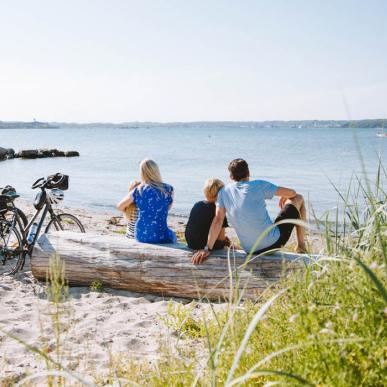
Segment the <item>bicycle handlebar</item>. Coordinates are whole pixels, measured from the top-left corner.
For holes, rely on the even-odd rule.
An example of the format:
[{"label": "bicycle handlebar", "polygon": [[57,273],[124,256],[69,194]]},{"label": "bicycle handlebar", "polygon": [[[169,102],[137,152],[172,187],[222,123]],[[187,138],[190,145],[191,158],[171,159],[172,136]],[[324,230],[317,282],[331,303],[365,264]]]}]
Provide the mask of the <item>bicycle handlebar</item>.
[{"label": "bicycle handlebar", "polygon": [[56,184],[60,183],[64,176],[62,173],[57,173],[54,175],[50,176],[46,179],[47,178],[42,177],[38,179],[32,184],[31,188],[33,189],[40,188],[45,189],[48,184],[52,182]]},{"label": "bicycle handlebar", "polygon": [[34,189],[35,189],[42,186],[43,183],[39,184],[40,182],[46,180],[42,177],[38,179],[32,184],[31,188]]}]

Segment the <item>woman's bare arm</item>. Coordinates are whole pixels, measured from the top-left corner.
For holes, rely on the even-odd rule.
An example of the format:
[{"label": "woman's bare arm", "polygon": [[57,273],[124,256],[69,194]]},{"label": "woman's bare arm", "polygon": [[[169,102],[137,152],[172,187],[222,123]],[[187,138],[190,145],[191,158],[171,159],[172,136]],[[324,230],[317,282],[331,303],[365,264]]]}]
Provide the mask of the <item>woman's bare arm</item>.
[{"label": "woman's bare arm", "polygon": [[118,203],[116,207],[119,211],[124,212],[127,207],[132,203],[133,203],[133,193],[134,189],[130,191],[128,195],[127,195]]}]

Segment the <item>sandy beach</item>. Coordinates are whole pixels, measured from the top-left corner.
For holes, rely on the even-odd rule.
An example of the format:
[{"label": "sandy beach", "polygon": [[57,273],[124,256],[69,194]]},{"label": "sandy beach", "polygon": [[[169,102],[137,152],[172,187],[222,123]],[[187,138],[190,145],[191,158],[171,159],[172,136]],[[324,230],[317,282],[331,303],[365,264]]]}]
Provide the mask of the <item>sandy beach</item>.
[{"label": "sandy beach", "polygon": [[[105,374],[109,371],[111,355],[118,357],[122,355],[128,358],[151,362],[157,359],[159,346],[177,340],[175,332],[171,331],[163,321],[167,314],[168,304],[184,304],[184,308],[195,308],[194,313],[200,315],[201,310],[208,309],[209,305],[204,303],[197,304],[185,299],[168,300],[154,295],[133,293],[119,290],[105,289],[101,292],[95,292],[86,287],[71,287],[69,291],[69,300],[63,306],[64,333],[62,350],[62,363],[69,369],[86,374],[91,373]],[[56,344],[50,304],[47,300],[46,285],[35,280],[31,272],[27,261],[24,270],[14,276],[5,275],[9,267],[0,265],[0,377],[4,384],[8,381],[16,380],[23,376],[46,368],[42,358],[13,338],[9,337],[6,333],[16,336],[27,344],[42,349],[50,353]],[[77,215],[89,233],[107,234],[116,233],[124,235],[125,221],[118,213],[97,213],[82,209],[65,208],[61,210]],[[183,231],[186,219],[172,216],[169,220],[172,228],[177,231]],[[18,204],[29,216],[33,213],[32,205],[19,199]],[[222,304],[217,304],[215,308],[223,308]]]},{"label": "sandy beach", "polygon": [[[91,291],[88,287],[70,287],[69,292],[69,300],[62,305],[61,315],[64,333],[61,346],[61,361],[67,368],[84,374],[93,373],[104,375],[109,371],[111,356],[137,359],[143,362],[151,362],[157,359],[159,346],[172,345],[177,339],[176,335],[165,322],[168,309],[177,305],[190,309],[199,318],[202,311],[208,309],[211,305],[204,303],[196,303],[186,299],[165,299],[156,295],[134,293],[104,288],[102,292]],[[34,353],[23,344],[10,337],[7,333],[15,336],[27,344],[44,350],[49,354],[56,346],[52,314],[52,307],[47,300],[46,284],[34,280],[27,261],[24,270],[14,276],[5,275],[8,266],[0,266],[0,376],[5,381],[13,380],[46,367],[43,358]],[[95,212],[89,210],[64,207],[60,210],[77,215],[89,233],[106,234],[117,233],[124,238],[125,222],[119,213]],[[170,216],[169,225],[179,234],[183,233],[187,219],[183,217]],[[32,204],[19,199],[17,204],[29,217],[33,212]],[[190,342],[179,340],[180,345],[201,345],[200,341]],[[234,241],[236,236],[232,229],[228,229],[228,233]],[[215,308],[224,308],[226,304],[215,304]],[[315,234],[312,239],[316,245],[318,238]]]}]

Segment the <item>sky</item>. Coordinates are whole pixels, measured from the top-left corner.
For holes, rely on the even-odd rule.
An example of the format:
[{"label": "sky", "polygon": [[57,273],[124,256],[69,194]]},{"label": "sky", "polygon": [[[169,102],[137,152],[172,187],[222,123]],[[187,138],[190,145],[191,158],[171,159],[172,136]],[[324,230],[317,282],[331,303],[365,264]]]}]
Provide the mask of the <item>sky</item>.
[{"label": "sky", "polygon": [[172,121],[249,121],[305,119],[355,119],[387,117],[387,0],[381,0],[178,0],[48,0],[0,0],[0,120],[47,121],[87,122]]}]

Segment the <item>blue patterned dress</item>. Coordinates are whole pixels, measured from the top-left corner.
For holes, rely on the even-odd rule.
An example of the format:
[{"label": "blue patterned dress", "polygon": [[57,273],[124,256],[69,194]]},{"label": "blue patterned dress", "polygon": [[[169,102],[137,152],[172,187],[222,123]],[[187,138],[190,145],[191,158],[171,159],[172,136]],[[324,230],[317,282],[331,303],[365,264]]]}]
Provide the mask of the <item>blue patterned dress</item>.
[{"label": "blue patterned dress", "polygon": [[167,184],[163,184],[164,191],[150,185],[142,185],[133,191],[133,199],[138,211],[138,217],[135,228],[135,237],[137,241],[147,243],[176,243],[176,236],[173,231],[168,228],[167,223],[168,210],[173,201],[173,187]]}]

